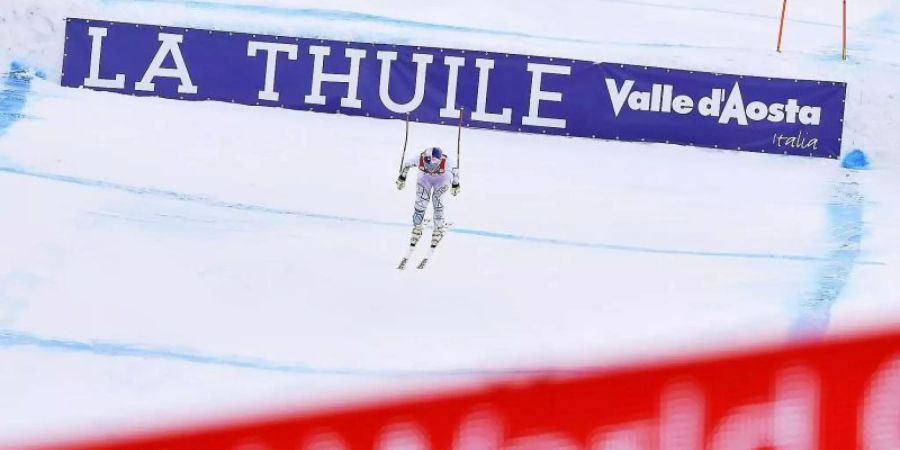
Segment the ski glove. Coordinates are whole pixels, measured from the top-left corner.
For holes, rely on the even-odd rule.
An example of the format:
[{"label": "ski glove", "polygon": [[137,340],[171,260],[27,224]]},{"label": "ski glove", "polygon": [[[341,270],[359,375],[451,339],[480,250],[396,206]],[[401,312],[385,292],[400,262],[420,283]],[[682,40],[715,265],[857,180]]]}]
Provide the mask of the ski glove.
[{"label": "ski glove", "polygon": [[459,183],[455,183],[451,185],[451,195],[456,197],[460,190],[460,185]]},{"label": "ski glove", "polygon": [[405,185],[406,178],[403,174],[399,175],[396,181],[397,188],[398,190],[402,190],[403,189]]}]

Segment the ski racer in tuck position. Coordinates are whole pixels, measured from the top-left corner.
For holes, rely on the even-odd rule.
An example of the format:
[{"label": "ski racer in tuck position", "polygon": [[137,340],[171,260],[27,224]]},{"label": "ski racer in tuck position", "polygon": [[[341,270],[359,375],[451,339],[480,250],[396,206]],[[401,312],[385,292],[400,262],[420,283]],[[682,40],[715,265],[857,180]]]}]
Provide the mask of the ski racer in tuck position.
[{"label": "ski racer in tuck position", "polygon": [[421,237],[423,232],[423,224],[429,200],[433,201],[433,218],[434,226],[432,237],[431,247],[436,247],[443,237],[445,230],[443,195],[449,190],[454,197],[460,192],[459,171],[454,158],[437,147],[431,147],[417,155],[413,154],[404,161],[399,175],[396,181],[397,187],[400,191],[404,188],[408,171],[413,167],[418,167],[418,173],[416,187],[416,196],[413,215],[413,228],[409,244],[414,247]]}]

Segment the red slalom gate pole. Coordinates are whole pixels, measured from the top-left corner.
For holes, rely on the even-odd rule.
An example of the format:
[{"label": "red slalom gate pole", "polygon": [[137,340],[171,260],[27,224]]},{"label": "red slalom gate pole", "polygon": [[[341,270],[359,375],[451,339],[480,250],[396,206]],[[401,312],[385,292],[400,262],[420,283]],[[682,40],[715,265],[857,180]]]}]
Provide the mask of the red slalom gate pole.
[{"label": "red slalom gate pole", "polygon": [[843,26],[842,49],[842,60],[846,61],[848,57],[847,42],[847,0],[843,0]]},{"label": "red slalom gate pole", "polygon": [[783,0],[783,6],[781,14],[777,45],[776,51],[780,53],[781,52],[781,48],[783,33],[784,24],[785,20],[787,4],[788,0]]}]

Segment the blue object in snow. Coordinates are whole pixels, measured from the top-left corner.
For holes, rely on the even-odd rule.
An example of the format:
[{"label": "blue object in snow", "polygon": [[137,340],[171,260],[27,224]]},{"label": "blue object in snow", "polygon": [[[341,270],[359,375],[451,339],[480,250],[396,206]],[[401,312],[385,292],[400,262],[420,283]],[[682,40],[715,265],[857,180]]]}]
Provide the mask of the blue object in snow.
[{"label": "blue object in snow", "polygon": [[842,167],[847,169],[858,170],[863,170],[869,168],[870,163],[865,153],[859,149],[855,149],[845,156],[842,162]]},{"label": "blue object in snow", "polygon": [[12,61],[10,64],[10,72],[13,73],[21,73],[27,71],[27,66],[23,63],[19,61]]}]

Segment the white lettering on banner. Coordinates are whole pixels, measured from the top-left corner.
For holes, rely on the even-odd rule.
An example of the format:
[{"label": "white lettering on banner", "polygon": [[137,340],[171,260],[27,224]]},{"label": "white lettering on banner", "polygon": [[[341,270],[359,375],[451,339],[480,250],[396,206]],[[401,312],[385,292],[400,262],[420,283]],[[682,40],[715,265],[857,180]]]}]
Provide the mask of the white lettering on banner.
[{"label": "white lettering on banner", "polygon": [[576,450],[582,448],[565,434],[553,432],[525,436],[510,440],[505,440],[503,425],[498,416],[487,410],[482,410],[468,415],[462,420],[454,439],[453,450]]},{"label": "white lettering on banner", "polygon": [[88,33],[92,38],[89,77],[85,78],[83,85],[89,87],[111,89],[123,89],[125,86],[125,74],[116,74],[113,79],[104,79],[100,78],[100,65],[102,50],[102,41],[108,32],[107,28],[97,27],[89,27]]},{"label": "white lettering on banner", "polygon": [[754,121],[760,121],[766,119],[769,114],[768,107],[764,102],[755,101],[747,105],[747,114],[748,118]]},{"label": "white lettering on banner", "polygon": [[787,147],[806,150],[811,149],[817,150],[819,141],[818,138],[810,137],[805,134],[803,130],[800,130],[797,135],[786,135],[782,133],[775,133],[773,136],[773,144],[780,148],[783,147]]},{"label": "white lettering on banner", "polygon": [[603,428],[593,435],[589,448],[593,450],[642,450],[649,449],[672,450],[699,450],[704,448],[704,423],[705,413],[704,398],[701,391],[691,384],[679,384],[666,389],[662,394],[660,401],[660,420],[645,420],[632,422],[617,426]]},{"label": "white lettering on banner", "polygon": [[379,87],[379,96],[383,105],[388,109],[396,113],[408,113],[414,110],[420,106],[424,98],[427,66],[433,62],[433,56],[429,54],[413,54],[412,61],[416,63],[416,74],[414,94],[411,100],[403,104],[396,103],[390,96],[389,90],[391,69],[392,62],[396,60],[398,55],[397,52],[387,51],[377,51],[377,59],[381,60],[381,69]]},{"label": "white lettering on banner", "polygon": [[812,125],[819,125],[821,122],[821,107],[802,106],[800,110],[800,120],[801,124]]},{"label": "white lettering on banner", "polygon": [[645,92],[637,91],[629,95],[628,101],[628,105],[630,109],[638,111],[650,111],[651,101],[651,92]]},{"label": "white lettering on banner", "polygon": [[[733,121],[742,126],[748,126],[750,121],[757,122],[765,120],[774,123],[802,124],[818,126],[821,122],[821,107],[800,106],[798,99],[789,99],[784,103],[769,104],[759,101],[755,101],[745,104],[739,82],[736,82],[729,93],[724,89],[713,89],[710,95],[701,98],[697,104],[698,113],[704,117],[716,118],[719,124],[727,125]],[[618,117],[625,106],[634,111],[686,114],[694,112],[695,102],[691,97],[684,95],[674,96],[674,86],[663,84],[652,84],[650,91],[634,91],[635,80],[624,80],[620,89],[614,79],[605,80],[615,116]]]},{"label": "white lettering on banner", "polygon": [[527,116],[523,117],[522,121],[523,125],[540,126],[558,128],[566,128],[566,119],[543,118],[539,116],[539,106],[541,101],[548,101],[561,102],[563,97],[562,93],[558,92],[545,91],[541,89],[542,76],[544,73],[562,75],[571,75],[571,67],[567,66],[552,65],[533,63],[527,63],[527,70],[532,73],[532,80],[531,87],[529,111]]},{"label": "white lettering on banner", "polygon": [[703,448],[705,405],[702,392],[693,385],[685,383],[672,386],[663,392],[661,399],[659,433],[659,445],[662,450],[693,450]]},{"label": "white lettering on banner", "polygon": [[542,433],[544,434],[531,435],[515,439],[509,442],[502,450],[578,450],[582,447],[568,436],[562,433]]},{"label": "white lettering on banner", "polygon": [[651,103],[650,110],[656,112],[660,112],[661,108],[662,98],[661,100],[662,92],[662,85],[657,84],[653,84],[651,88]]},{"label": "white lettering on banner", "polygon": [[622,109],[625,104],[630,93],[634,86],[635,82],[634,80],[624,80],[621,91],[617,86],[614,79],[608,78],[605,80],[616,118],[618,117]]},{"label": "white lettering on banner", "polygon": [[860,443],[863,450],[895,450],[900,448],[900,354],[879,368],[870,385],[866,390],[862,400],[862,412],[860,417],[862,434]]},{"label": "white lettering on banner", "polygon": [[[748,117],[756,122],[766,119],[773,122],[785,121],[791,124],[799,122],[804,125],[819,125],[821,118],[821,107],[799,106],[797,99],[789,99],[786,105],[780,104],[767,105],[762,102],[753,102],[745,107],[739,83],[736,82],[729,96],[719,121],[720,124],[728,124],[733,118],[741,125],[748,125]],[[761,109],[756,113],[754,109]],[[782,117],[786,110],[786,117]]]},{"label": "white lettering on banner", "polygon": [[[656,437],[654,423],[649,421],[638,421],[619,426],[602,429],[595,434],[587,448],[589,450],[641,450],[657,448],[659,446],[653,445],[657,442]],[[693,448],[689,450],[699,450]]]},{"label": "white lettering on banner", "polygon": [[799,108],[797,100],[792,99],[787,102],[786,108],[785,106],[787,117],[786,119],[787,123],[796,123],[796,116],[799,111],[798,107]]},{"label": "white lettering on banner", "polygon": [[624,81],[621,90],[616,84],[615,80],[607,78],[606,83],[613,106],[617,118],[626,102],[632,110],[655,112],[687,114],[693,111],[694,102],[690,97],[682,95],[674,98],[674,86],[653,84],[650,92],[633,91],[635,83],[634,79]]},{"label": "white lettering on banner", "polygon": [[675,97],[672,103],[672,108],[675,113],[679,114],[684,115],[688,114],[692,112],[694,107],[694,103],[693,99],[688,96],[681,95],[676,97]]},{"label": "white lettering on banner", "polygon": [[503,425],[498,415],[488,410],[484,410],[468,414],[462,421],[454,438],[454,450],[481,450],[498,449],[502,448],[504,439],[503,432]]},{"label": "white lettering on banner", "polygon": [[728,124],[732,119],[736,120],[739,125],[747,126],[748,124],[746,110],[744,107],[743,97],[738,83],[736,82],[727,100],[719,120],[719,124]]},{"label": "white lettering on banner", "polygon": [[465,66],[465,58],[454,56],[445,56],[444,63],[448,68],[448,81],[446,103],[445,107],[441,109],[439,113],[441,117],[456,119],[460,117],[460,110],[456,108],[457,89],[459,68]]},{"label": "white lettering on banner", "polygon": [[490,113],[486,112],[490,70],[494,68],[494,61],[489,59],[482,59],[478,58],[475,65],[479,70],[479,79],[477,93],[476,107],[471,116],[472,120],[505,124],[511,124],[511,108],[502,108],[501,113]]},{"label": "white lettering on banner", "polygon": [[711,450],[753,450],[761,448],[771,448],[775,450],[817,450],[817,437],[819,433],[819,389],[818,382],[812,374],[803,369],[791,369],[779,374],[774,401],[769,403],[746,405],[736,408],[720,421],[715,430]]},{"label": "white lettering on banner", "polygon": [[326,97],[321,94],[323,82],[338,82],[348,84],[347,95],[341,99],[340,103],[342,107],[362,109],[362,103],[358,96],[358,86],[360,61],[367,56],[366,50],[360,49],[346,48],[344,53],[346,58],[350,59],[350,68],[348,74],[338,74],[324,73],[324,58],[330,55],[331,48],[326,46],[310,46],[309,53],[314,56],[314,64],[311,94],[305,96],[304,100],[306,104],[326,105]]},{"label": "white lettering on banner", "polygon": [[[135,90],[142,91],[151,92],[155,91],[155,84],[153,80],[158,77],[171,78],[178,78],[180,83],[177,89],[179,93],[190,94],[196,94],[198,89],[192,82],[183,57],[180,46],[183,40],[183,35],[178,34],[160,33],[158,37],[161,44],[153,60],[144,75],[141,81],[135,84]],[[169,54],[171,55],[175,64],[175,68],[163,68],[162,65]]]},{"label": "white lettering on banner", "polygon": [[298,46],[294,44],[290,44],[266,42],[249,41],[247,53],[249,57],[255,57],[260,50],[265,51],[267,56],[266,63],[264,89],[258,92],[258,99],[279,102],[280,94],[274,90],[278,53],[283,52],[287,54],[289,60],[297,60],[298,56]]},{"label": "white lettering on banner", "polygon": [[[705,426],[708,422],[704,393],[692,383],[677,383],[664,389],[659,399],[658,416],[600,428],[593,432],[585,447],[566,433],[549,430],[509,438],[505,436],[502,416],[482,407],[460,420],[451,449],[456,450],[534,450],[555,449],[572,450],[584,448],[591,450],[752,450],[763,448],[778,450],[816,450],[820,431],[820,384],[816,375],[805,368],[793,367],[776,373],[774,391],[769,402],[739,405],[712,420],[712,429],[707,433]],[[886,432],[875,445],[868,446],[866,450],[896,450],[900,435],[896,426],[900,417],[900,360],[895,360],[872,387],[870,398],[880,399],[878,403],[867,402],[866,411],[873,414],[866,431]],[[376,438],[375,448],[381,450],[425,450],[430,448],[427,432],[414,423],[399,422],[386,425]],[[311,446],[305,445],[303,450],[313,450]]]},{"label": "white lettering on banner", "polygon": [[429,441],[425,432],[417,424],[409,423],[399,423],[389,425],[380,432],[375,446],[375,450],[430,450]]},{"label": "white lettering on banner", "polygon": [[724,94],[724,90],[720,89],[713,89],[711,96],[701,98],[699,102],[699,111],[701,116],[708,117],[718,117],[721,113],[721,105]]},{"label": "white lettering on banner", "polygon": [[306,439],[300,447],[303,450],[347,450],[349,447],[339,435],[331,432],[320,432]]},{"label": "white lettering on banner", "polygon": [[661,112],[669,113],[672,109],[673,97],[674,86],[670,85],[663,85],[662,96],[662,105]]}]

